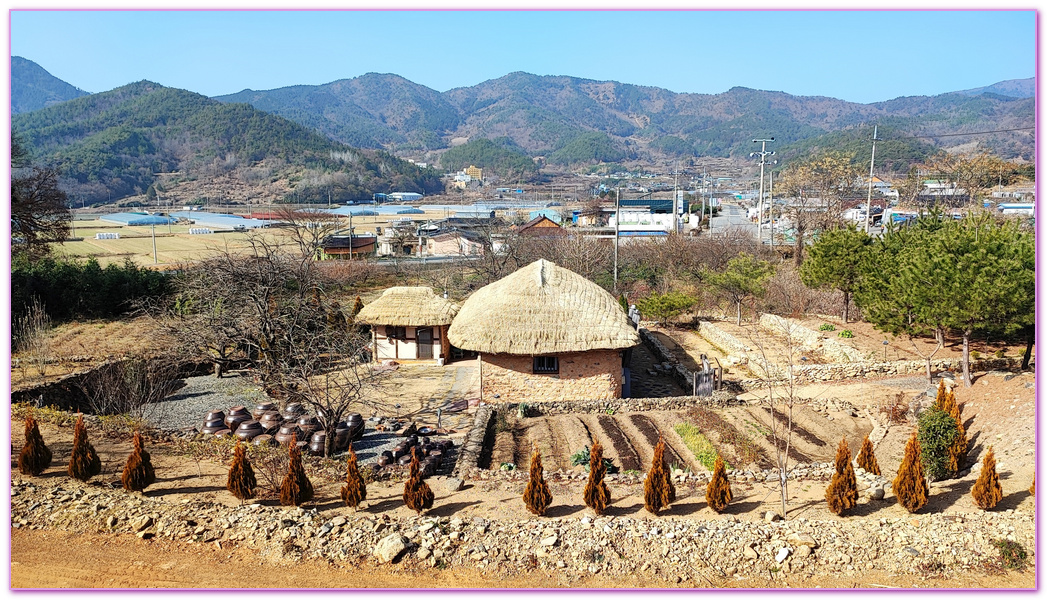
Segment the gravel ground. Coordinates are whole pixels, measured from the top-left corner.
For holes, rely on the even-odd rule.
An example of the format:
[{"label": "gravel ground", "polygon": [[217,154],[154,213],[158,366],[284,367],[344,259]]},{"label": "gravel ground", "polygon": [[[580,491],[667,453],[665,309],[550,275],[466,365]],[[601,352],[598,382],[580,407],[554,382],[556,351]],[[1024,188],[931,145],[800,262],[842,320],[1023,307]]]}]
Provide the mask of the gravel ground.
[{"label": "gravel ground", "polygon": [[[161,429],[169,431],[180,431],[191,427],[202,428],[208,412],[215,410],[226,412],[233,406],[246,406],[249,410],[258,404],[269,400],[261,389],[248,377],[230,376],[218,380],[212,376],[199,376],[182,379],[184,386],[162,402],[145,406],[144,418]],[[365,419],[365,435],[354,444],[360,466],[374,463],[384,450],[392,450],[401,440],[399,436],[374,429],[375,423]],[[457,457],[457,447],[462,436],[458,436],[437,474],[449,473]],[[435,436],[431,439],[444,439]]]}]

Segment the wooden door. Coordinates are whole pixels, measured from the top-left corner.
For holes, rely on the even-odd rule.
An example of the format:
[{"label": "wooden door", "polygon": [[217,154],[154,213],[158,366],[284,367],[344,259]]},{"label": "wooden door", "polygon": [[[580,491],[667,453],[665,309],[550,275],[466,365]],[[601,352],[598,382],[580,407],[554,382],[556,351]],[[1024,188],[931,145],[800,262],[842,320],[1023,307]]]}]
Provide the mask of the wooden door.
[{"label": "wooden door", "polygon": [[433,359],[433,333],[431,328],[417,328],[418,359]]}]

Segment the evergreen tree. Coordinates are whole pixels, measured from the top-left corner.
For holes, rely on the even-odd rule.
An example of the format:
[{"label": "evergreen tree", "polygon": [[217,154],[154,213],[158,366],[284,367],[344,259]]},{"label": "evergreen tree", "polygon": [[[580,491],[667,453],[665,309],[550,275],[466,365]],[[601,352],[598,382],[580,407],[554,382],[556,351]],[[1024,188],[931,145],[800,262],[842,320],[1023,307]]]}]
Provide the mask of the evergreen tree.
[{"label": "evergreen tree", "polygon": [[941,480],[946,478],[953,472],[950,466],[950,450],[958,434],[957,421],[950,415],[940,408],[933,406],[920,415],[918,427],[918,434],[924,471],[933,480]]},{"label": "evergreen tree", "polygon": [[664,461],[664,440],[659,437],[659,441],[655,447],[650,470],[648,471],[644,486],[644,498],[645,508],[654,515],[663,508],[668,508],[675,499],[675,492],[668,469]]},{"label": "evergreen tree", "polygon": [[863,441],[861,448],[857,457],[857,465],[867,472],[879,476],[881,472],[876,459],[871,442],[867,434]]},{"label": "evergreen tree", "polygon": [[[950,405],[950,416],[955,420],[957,431],[952,444],[949,447],[949,470],[956,473],[963,469],[967,462],[968,443],[959,405],[953,399]],[[952,398],[951,391],[948,397]]]},{"label": "evergreen tree", "polygon": [[312,499],[314,492],[313,487],[304,469],[301,450],[298,448],[296,436],[292,436],[289,445],[289,469],[281,485],[280,494],[280,504],[286,506],[297,506]]},{"label": "evergreen tree", "polygon": [[984,510],[994,508],[1002,499],[1002,489],[999,482],[993,448],[990,446],[984,457],[980,474],[972,490],[972,495],[977,505]]},{"label": "evergreen tree", "polygon": [[1035,474],[1034,472],[1034,477],[1031,485],[1029,489],[1029,493],[1033,496],[1035,496]]},{"label": "evergreen tree", "polygon": [[706,494],[706,498],[708,506],[717,513],[722,513],[728,504],[732,499],[732,494],[729,481],[726,475],[724,462],[718,454],[714,463],[714,469],[712,477],[707,487]]},{"label": "evergreen tree", "polygon": [[892,489],[900,504],[913,514],[927,504],[929,491],[922,467],[920,443],[917,436],[917,432],[913,432],[906,446],[904,456],[897,475],[892,484]]},{"label": "evergreen tree", "polygon": [[843,293],[843,304],[842,317],[845,324],[849,321],[849,306],[852,293],[858,289],[864,272],[863,267],[866,254],[873,242],[872,238],[864,232],[859,231],[853,224],[844,229],[825,231],[811,247],[806,260],[800,268],[800,277],[804,284],[810,287],[830,287]]},{"label": "evergreen tree", "polygon": [[703,275],[704,281],[721,291],[736,305],[737,315],[737,325],[741,325],[741,303],[748,298],[761,297],[766,293],[766,284],[774,276],[775,268],[770,262],[756,258],[748,253],[742,252],[730,260],[722,273],[708,272]]},{"label": "evergreen tree", "polygon": [[845,510],[852,508],[857,504],[858,496],[856,477],[851,462],[851,454],[845,437],[838,447],[835,459],[835,470],[830,483],[826,490],[826,500],[830,511],[841,516]]},{"label": "evergreen tree", "polygon": [[346,506],[355,508],[359,506],[360,502],[366,499],[366,484],[359,471],[356,454],[350,442],[350,445],[347,460],[346,485],[341,488],[341,497]]},{"label": "evergreen tree", "polygon": [[939,381],[937,389],[936,396],[934,404],[935,407],[940,408],[944,410],[945,403],[948,392],[946,389],[944,379]]},{"label": "evergreen tree", "polygon": [[584,502],[598,515],[602,515],[610,501],[609,491],[604,481],[604,477],[606,473],[606,465],[603,459],[603,447],[595,440],[590,450],[589,475],[583,495]]},{"label": "evergreen tree", "polygon": [[406,506],[420,514],[423,510],[427,510],[433,506],[434,500],[434,495],[427,483],[423,480],[417,450],[417,448],[412,448],[412,459],[410,465],[410,472],[408,480],[405,485],[403,495],[403,500]]},{"label": "evergreen tree", "polygon": [[144,450],[144,440],[140,432],[135,432],[133,438],[133,450],[126,463],[121,478],[123,489],[130,491],[142,491],[151,484],[155,482],[155,472],[151,462],[149,453]]},{"label": "evergreen tree", "polygon": [[52,452],[45,444],[36,421],[31,412],[25,419],[25,443],[19,455],[18,462],[18,468],[23,475],[30,475],[37,476],[44,472],[50,465],[52,461]]},{"label": "evergreen tree", "polygon": [[552,500],[551,493],[543,477],[543,468],[540,454],[537,447],[533,447],[530,465],[529,480],[523,495],[523,500],[529,511],[536,515],[543,516],[550,505]]},{"label": "evergreen tree", "polygon": [[246,456],[246,448],[238,440],[235,447],[234,458],[227,479],[227,490],[242,502],[254,497],[257,483],[252,467]]},{"label": "evergreen tree", "polygon": [[71,456],[67,471],[70,477],[85,482],[101,473],[101,464],[100,459],[89,441],[87,432],[82,415],[79,415],[74,428],[74,438]]}]

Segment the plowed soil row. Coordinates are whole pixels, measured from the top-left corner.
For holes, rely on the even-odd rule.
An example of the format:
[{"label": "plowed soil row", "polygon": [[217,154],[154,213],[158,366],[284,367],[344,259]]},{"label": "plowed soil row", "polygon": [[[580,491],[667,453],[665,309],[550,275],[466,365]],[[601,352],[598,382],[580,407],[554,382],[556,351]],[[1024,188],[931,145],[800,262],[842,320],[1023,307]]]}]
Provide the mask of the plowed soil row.
[{"label": "plowed soil row", "polygon": [[686,464],[679,454],[665,438],[660,429],[646,415],[640,414],[631,414],[629,419],[644,437],[648,445],[653,447],[658,443],[659,439],[665,440],[664,458],[669,465],[677,465],[684,466]]},{"label": "plowed soil row", "polygon": [[637,452],[631,442],[618,425],[614,418],[604,415],[598,415],[596,419],[604,438],[610,442],[614,455],[616,455],[623,470],[640,470],[644,468]]}]

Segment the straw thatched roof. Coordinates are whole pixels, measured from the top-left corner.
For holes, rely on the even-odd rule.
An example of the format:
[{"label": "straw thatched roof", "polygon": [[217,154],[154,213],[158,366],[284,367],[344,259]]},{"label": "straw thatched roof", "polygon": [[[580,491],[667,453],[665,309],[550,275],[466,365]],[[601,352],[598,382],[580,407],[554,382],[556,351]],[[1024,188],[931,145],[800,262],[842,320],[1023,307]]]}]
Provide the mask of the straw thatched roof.
[{"label": "straw thatched roof", "polygon": [[381,297],[365,306],[356,317],[357,322],[375,325],[408,326],[434,326],[450,324],[459,310],[459,306],[438,295],[430,287],[411,287],[399,286],[386,289]]},{"label": "straw thatched roof", "polygon": [[622,349],[637,345],[641,341],[618,303],[610,294],[594,283],[571,271],[544,260],[539,260],[502,279],[480,289],[466,300],[448,332],[449,341],[456,347],[480,352],[531,355],[577,352],[599,349]]}]

